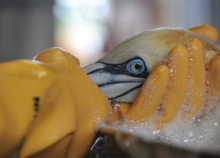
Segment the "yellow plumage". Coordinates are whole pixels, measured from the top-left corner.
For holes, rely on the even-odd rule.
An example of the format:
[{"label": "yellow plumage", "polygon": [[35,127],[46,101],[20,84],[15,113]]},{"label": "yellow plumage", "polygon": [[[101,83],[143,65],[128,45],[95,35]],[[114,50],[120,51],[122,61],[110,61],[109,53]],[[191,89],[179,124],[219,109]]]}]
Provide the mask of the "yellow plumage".
[{"label": "yellow plumage", "polygon": [[168,28],[161,28],[157,29],[151,30],[143,32],[128,39],[123,42],[110,51],[107,55],[97,61],[100,62],[115,64],[124,62],[133,57],[141,57],[145,62],[147,68],[151,71],[155,66],[163,64],[165,59],[172,48],[177,45],[181,45],[185,46],[191,41],[196,38],[200,39],[203,45],[206,56],[206,63],[212,58],[218,54],[220,54],[220,47],[211,40],[204,36],[190,31],[185,29],[180,28],[176,29]]}]

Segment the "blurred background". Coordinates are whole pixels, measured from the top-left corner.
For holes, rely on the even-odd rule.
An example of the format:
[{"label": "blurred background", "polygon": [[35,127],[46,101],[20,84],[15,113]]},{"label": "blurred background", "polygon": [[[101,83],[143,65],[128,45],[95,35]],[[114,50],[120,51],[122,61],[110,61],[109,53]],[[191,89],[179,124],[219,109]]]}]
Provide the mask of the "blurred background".
[{"label": "blurred background", "polygon": [[16,59],[31,59],[39,52],[50,47],[56,46],[64,48],[78,58],[82,67],[94,62],[104,55],[112,48],[129,37],[149,29],[160,27],[182,27],[187,28],[206,23],[213,25],[220,31],[220,0],[131,0],[0,0],[0,62]]}]

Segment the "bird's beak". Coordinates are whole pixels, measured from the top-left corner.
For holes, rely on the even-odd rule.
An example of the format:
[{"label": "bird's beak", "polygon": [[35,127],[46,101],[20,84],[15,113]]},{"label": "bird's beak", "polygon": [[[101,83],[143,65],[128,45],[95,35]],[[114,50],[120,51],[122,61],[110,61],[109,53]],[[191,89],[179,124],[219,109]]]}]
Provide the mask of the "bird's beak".
[{"label": "bird's beak", "polygon": [[128,103],[133,103],[138,94],[143,83],[145,79],[146,78],[134,77],[124,74],[120,74],[116,72],[112,72],[108,70],[107,65],[103,63],[95,63],[85,67],[84,69],[89,76],[92,81],[97,84],[100,89],[104,92],[111,101],[123,102]]}]

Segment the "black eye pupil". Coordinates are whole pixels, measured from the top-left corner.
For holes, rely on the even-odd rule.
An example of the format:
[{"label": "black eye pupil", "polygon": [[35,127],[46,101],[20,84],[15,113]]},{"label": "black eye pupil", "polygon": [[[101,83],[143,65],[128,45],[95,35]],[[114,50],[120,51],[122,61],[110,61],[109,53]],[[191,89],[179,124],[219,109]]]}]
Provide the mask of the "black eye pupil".
[{"label": "black eye pupil", "polygon": [[135,67],[137,70],[141,69],[141,65],[139,64],[135,64]]}]

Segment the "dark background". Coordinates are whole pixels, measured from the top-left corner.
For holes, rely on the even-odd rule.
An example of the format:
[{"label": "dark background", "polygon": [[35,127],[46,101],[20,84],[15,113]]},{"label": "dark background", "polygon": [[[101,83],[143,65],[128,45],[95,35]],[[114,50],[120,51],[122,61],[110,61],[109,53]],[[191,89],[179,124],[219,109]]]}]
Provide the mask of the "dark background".
[{"label": "dark background", "polygon": [[[125,39],[135,34],[148,29],[159,27],[186,27],[186,28],[205,23],[208,23],[220,30],[220,22],[219,18],[220,12],[220,0],[189,0],[191,1],[178,0],[105,0],[105,3],[109,6],[102,8],[94,6],[99,1],[87,1],[87,3],[91,3],[86,9],[78,6],[73,7],[63,6],[57,3],[63,1],[43,0],[0,0],[0,62],[17,59],[31,59],[39,52],[47,48],[54,46],[60,46],[77,56],[82,62],[82,66],[83,66],[98,59],[113,47]],[[66,30],[73,28],[77,22],[73,23],[70,21],[76,21],[77,14],[76,10],[83,12],[84,16],[83,19],[89,20],[96,24],[95,26],[101,26],[103,31],[96,36],[104,42],[95,47],[91,52],[85,51],[93,55],[82,55],[85,50],[75,49],[74,42],[78,39],[71,40],[70,34]],[[88,17],[92,13],[98,13],[92,17]],[[68,16],[73,14],[75,8],[74,16],[67,18]],[[89,33],[81,36],[89,36]],[[93,52],[98,54],[97,56],[92,54]],[[62,21],[62,17],[67,19]],[[101,17],[104,12],[106,15]],[[84,46],[87,47],[86,41]],[[56,11],[60,9],[60,13]],[[90,57],[94,55],[94,59]],[[58,14],[65,14],[61,16]],[[94,45],[96,44],[94,39]],[[78,42],[84,42],[79,40]]]}]

